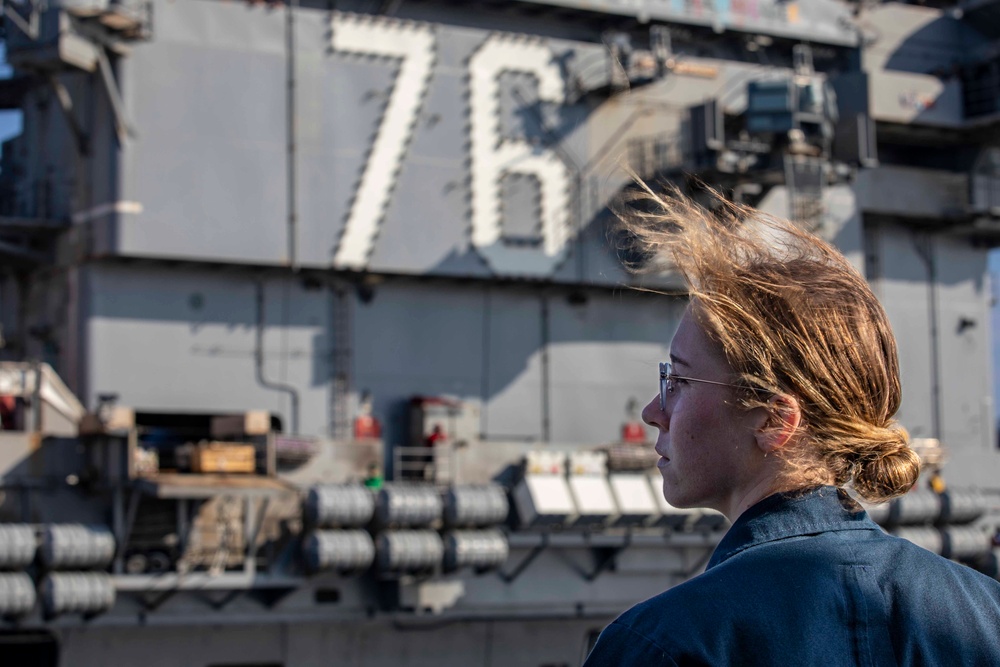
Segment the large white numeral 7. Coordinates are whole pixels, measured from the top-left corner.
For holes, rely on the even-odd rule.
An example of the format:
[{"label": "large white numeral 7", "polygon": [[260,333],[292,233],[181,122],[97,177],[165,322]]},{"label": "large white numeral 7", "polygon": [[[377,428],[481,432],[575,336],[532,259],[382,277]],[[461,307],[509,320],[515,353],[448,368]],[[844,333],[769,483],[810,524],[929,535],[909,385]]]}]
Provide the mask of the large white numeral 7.
[{"label": "large white numeral 7", "polygon": [[353,20],[336,14],[331,21],[332,47],[335,51],[372,55],[401,60],[389,99],[351,207],[333,262],[337,268],[362,269],[366,267],[400,167],[403,156],[410,141],[424,95],[428,87],[435,54],[435,35],[429,27],[412,24],[394,24]]},{"label": "large white numeral 7", "polygon": [[[486,41],[470,59],[472,210],[472,243],[497,274],[549,276],[564,258],[569,236],[569,193],[571,175],[565,163],[550,150],[545,150],[521,140],[502,139],[500,132],[499,77],[503,72],[518,72],[533,75],[537,81],[538,98],[545,102],[564,103],[564,86],[561,71],[552,61],[552,54],[544,44],[507,39],[497,36]],[[515,173],[537,178],[540,189],[542,252],[535,248],[512,247],[503,243],[500,187],[504,176]]]}]

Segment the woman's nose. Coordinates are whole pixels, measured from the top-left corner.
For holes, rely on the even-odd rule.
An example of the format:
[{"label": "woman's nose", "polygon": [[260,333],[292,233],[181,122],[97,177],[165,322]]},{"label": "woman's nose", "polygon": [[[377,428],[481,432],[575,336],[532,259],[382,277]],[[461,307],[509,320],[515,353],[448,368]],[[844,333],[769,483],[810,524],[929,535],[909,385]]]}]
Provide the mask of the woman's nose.
[{"label": "woman's nose", "polygon": [[641,415],[643,422],[649,425],[666,430],[667,419],[666,415],[660,406],[660,397],[657,393],[653,398],[643,409]]}]

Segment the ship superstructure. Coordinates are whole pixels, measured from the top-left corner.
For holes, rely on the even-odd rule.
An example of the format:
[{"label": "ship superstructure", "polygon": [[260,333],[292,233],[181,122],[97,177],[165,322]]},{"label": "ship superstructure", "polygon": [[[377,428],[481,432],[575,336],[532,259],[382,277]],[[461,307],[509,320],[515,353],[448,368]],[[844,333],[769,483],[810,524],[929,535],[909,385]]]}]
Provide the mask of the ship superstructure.
[{"label": "ship superstructure", "polygon": [[818,0],[647,0],[256,2],[209,0],[9,0],[1,4],[13,78],[0,84],[0,102],[23,111],[23,134],[4,144],[0,191],[0,402],[3,499],[0,505],[0,651],[50,665],[578,664],[604,625],[630,605],[698,574],[727,526],[718,513],[666,506],[651,456],[652,431],[636,421],[686,302],[674,277],[628,272],[608,208],[637,177],[697,190],[700,181],[829,237],[863,271],[884,303],[899,339],[905,402],[899,416],[927,464],[919,489],[873,513],[888,530],[996,576],[1000,473],[991,382],[988,252],[1000,235],[1000,1],[916,4]]}]

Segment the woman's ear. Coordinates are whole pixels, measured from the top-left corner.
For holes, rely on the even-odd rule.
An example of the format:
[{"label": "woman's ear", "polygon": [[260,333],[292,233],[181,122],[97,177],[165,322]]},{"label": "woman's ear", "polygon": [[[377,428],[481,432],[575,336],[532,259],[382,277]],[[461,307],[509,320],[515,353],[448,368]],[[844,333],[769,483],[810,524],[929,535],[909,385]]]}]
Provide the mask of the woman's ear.
[{"label": "woman's ear", "polygon": [[757,428],[756,435],[757,445],[766,455],[782,448],[791,440],[798,431],[801,420],[801,409],[795,397],[787,394],[776,394],[769,399],[766,410],[768,415],[761,428]]}]

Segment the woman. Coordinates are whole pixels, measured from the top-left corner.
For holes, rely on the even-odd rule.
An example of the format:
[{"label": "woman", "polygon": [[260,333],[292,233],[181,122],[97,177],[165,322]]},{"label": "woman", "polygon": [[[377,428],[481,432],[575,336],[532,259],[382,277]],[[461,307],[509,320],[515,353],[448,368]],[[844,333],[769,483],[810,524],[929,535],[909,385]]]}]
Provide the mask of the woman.
[{"label": "woman", "polygon": [[585,665],[787,665],[1000,664],[1000,582],[883,532],[843,489],[848,486],[863,499],[877,503],[907,492],[919,477],[919,462],[904,430],[893,421],[901,393],[895,341],[884,311],[863,278],[834,247],[786,222],[712,196],[712,211],[674,192],[660,196],[647,189],[625,223],[649,263],[664,259],[683,277],[692,298],[671,343],[670,362],[660,366],[660,392],[644,409],[642,419],[659,430],[656,448],[665,499],[677,507],[708,507],[721,511],[733,522],[703,574],[632,608],[605,629]]}]

